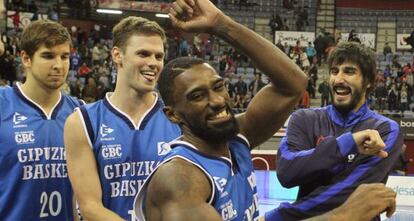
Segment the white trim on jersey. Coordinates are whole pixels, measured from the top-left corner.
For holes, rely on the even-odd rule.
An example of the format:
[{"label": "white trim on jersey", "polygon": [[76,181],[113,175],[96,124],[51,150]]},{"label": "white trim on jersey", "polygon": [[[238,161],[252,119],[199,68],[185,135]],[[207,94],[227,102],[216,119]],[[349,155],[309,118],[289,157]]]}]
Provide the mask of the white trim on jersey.
[{"label": "white trim on jersey", "polygon": [[77,107],[76,109],[75,107],[75,112],[77,112],[80,118],[85,134],[87,138],[88,144],[89,144],[91,149],[93,148],[92,141],[90,139],[90,135],[87,129],[84,118],[83,117],[82,113],[79,107]]},{"label": "white trim on jersey", "polygon": [[250,144],[248,140],[244,135],[239,133],[238,135],[237,133],[237,137],[242,138],[240,139],[244,140],[247,144],[250,149]]},{"label": "white trim on jersey", "polygon": [[153,171],[147,178],[144,183],[142,187],[139,191],[135,198],[133,207],[134,209],[135,216],[138,220],[139,221],[146,221],[143,209],[144,202],[145,196],[145,192],[147,189],[148,184],[151,179],[152,176],[157,170],[160,166],[174,159],[179,158],[188,162],[196,166],[202,171],[204,172],[209,179],[212,188],[211,193],[211,195],[208,203],[211,205],[214,199],[215,193],[215,189],[216,189],[214,180],[213,179],[210,175],[203,167],[198,164],[195,163],[183,156],[176,155],[166,159],[156,167]]},{"label": "white trim on jersey", "polygon": [[26,95],[24,93],[19,82],[17,82],[16,85],[22,95],[28,100],[41,110],[48,120],[50,120],[53,113],[56,107],[60,102],[62,98],[62,94],[63,93],[59,92],[59,97],[58,101],[54,105],[50,111],[50,112],[51,113],[47,114],[42,107],[31,99]]},{"label": "white trim on jersey", "polygon": [[134,127],[135,130],[139,129],[141,125],[143,120],[145,119],[149,112],[153,110],[154,106],[157,104],[158,100],[158,95],[157,93],[153,93],[155,96],[154,102],[153,103],[149,109],[143,114],[141,118],[137,124],[135,124],[131,117],[129,115],[122,111],[113,104],[111,102],[109,98],[112,93],[107,93],[105,98],[111,106],[130,121],[132,125],[134,125],[135,129]]},{"label": "white trim on jersey", "polygon": [[[178,140],[175,141],[169,142],[170,146],[174,144],[179,144],[188,146],[202,153],[199,149],[190,143],[186,141]],[[220,157],[216,157],[222,159],[229,162],[232,168],[233,165],[231,159],[230,159],[226,157],[222,156]]]}]

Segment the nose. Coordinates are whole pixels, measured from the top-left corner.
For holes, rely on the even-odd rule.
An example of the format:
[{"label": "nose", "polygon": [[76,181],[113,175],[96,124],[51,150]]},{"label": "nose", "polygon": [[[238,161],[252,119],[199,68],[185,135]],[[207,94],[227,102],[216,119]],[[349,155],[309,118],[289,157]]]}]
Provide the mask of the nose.
[{"label": "nose", "polygon": [[155,69],[157,67],[162,63],[160,62],[164,62],[161,60],[161,61],[157,59],[155,55],[151,55],[153,56],[149,56],[148,59],[148,64],[147,62],[148,66],[152,69]]},{"label": "nose", "polygon": [[341,71],[340,71],[335,75],[334,80],[334,82],[337,83],[341,83],[345,82],[345,78],[346,74]]},{"label": "nose", "polygon": [[209,95],[209,105],[214,109],[222,109],[225,104],[225,98],[222,94],[212,91],[211,91]]},{"label": "nose", "polygon": [[63,66],[63,62],[64,62],[58,55],[57,58],[56,58],[54,63],[53,66],[54,69],[61,69]]}]

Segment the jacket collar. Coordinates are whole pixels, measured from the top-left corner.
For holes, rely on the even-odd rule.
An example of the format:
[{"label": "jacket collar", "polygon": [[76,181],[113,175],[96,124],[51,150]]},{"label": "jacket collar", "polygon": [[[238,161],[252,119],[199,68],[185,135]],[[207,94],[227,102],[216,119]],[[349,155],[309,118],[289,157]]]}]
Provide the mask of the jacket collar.
[{"label": "jacket collar", "polygon": [[359,110],[355,112],[351,111],[346,115],[348,116],[344,116],[332,105],[327,106],[327,111],[330,117],[334,122],[336,124],[342,127],[348,127],[356,124],[372,116],[374,113],[373,111],[369,109],[369,108],[366,102]]}]

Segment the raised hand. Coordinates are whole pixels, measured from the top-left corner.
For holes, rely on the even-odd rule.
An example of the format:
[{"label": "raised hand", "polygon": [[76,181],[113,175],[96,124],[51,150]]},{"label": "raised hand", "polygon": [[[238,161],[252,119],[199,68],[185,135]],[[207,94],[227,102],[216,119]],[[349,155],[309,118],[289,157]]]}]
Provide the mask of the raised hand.
[{"label": "raised hand", "polygon": [[359,153],[361,154],[372,155],[376,155],[379,157],[384,158],[388,156],[387,152],[383,150],[386,146],[384,142],[379,134],[377,130],[374,130],[369,129],[361,131],[354,133],[353,134],[353,138],[356,144]]},{"label": "raised hand", "polygon": [[214,27],[218,25],[219,19],[226,16],[208,0],[176,0],[172,5],[169,12],[169,15],[173,25],[185,31],[196,32],[211,32]]}]

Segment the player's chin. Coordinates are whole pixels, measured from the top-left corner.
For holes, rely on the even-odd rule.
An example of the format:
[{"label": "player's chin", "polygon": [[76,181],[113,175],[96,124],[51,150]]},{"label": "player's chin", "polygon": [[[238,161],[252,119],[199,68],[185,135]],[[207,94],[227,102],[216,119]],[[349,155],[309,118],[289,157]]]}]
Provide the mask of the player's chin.
[{"label": "player's chin", "polygon": [[64,85],[64,81],[59,81],[61,82],[49,82],[47,85],[48,88],[51,89],[55,90],[59,89]]}]

